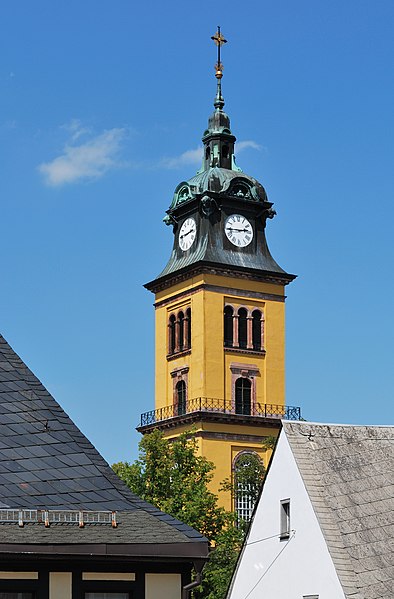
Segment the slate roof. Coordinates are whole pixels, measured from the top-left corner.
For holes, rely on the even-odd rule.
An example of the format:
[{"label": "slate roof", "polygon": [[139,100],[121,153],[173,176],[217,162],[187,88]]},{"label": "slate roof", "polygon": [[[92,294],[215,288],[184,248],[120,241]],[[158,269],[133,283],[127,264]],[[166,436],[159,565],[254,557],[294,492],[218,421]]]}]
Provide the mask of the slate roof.
[{"label": "slate roof", "polygon": [[387,599],[394,596],[394,426],[359,426],[284,422],[283,426],[319,522],[347,599]]},{"label": "slate roof", "polygon": [[0,508],[16,508],[60,510],[105,510],[118,511],[119,528],[99,524],[86,525],[83,529],[67,524],[56,524],[47,529],[41,524],[28,524],[19,530],[17,524],[1,523],[0,543],[23,542],[62,542],[109,543],[202,543],[206,548],[206,539],[192,528],[165,514],[133,494],[115,474],[107,463],[1,335],[0,336]]}]

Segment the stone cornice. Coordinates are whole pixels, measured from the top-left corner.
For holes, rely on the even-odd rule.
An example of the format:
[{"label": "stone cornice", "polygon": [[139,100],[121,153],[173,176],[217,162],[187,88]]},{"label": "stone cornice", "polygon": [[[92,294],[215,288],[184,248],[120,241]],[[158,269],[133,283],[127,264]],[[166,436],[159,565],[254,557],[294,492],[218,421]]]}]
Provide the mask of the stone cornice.
[{"label": "stone cornice", "polygon": [[143,286],[154,293],[164,290],[169,287],[183,282],[191,278],[200,274],[207,274],[234,277],[245,280],[250,280],[269,283],[284,286],[288,284],[296,278],[296,275],[285,273],[278,273],[267,271],[250,269],[242,267],[236,266],[225,265],[217,263],[209,263],[199,262],[172,273],[170,273],[154,280]]},{"label": "stone cornice", "polygon": [[285,302],[286,296],[252,291],[242,289],[202,283],[192,288],[175,294],[168,298],[158,301],[154,303],[155,308],[159,308],[188,297],[203,290],[222,294],[228,296],[236,296],[251,299],[281,302]]},{"label": "stone cornice", "polygon": [[243,425],[254,426],[259,429],[264,426],[268,428],[279,428],[281,424],[281,418],[272,416],[270,417],[253,416],[227,413],[215,412],[198,411],[173,417],[150,424],[137,427],[136,430],[143,434],[148,433],[156,429],[163,430],[176,428],[180,426],[191,425],[198,422],[212,422],[226,424],[230,426],[236,426]]}]

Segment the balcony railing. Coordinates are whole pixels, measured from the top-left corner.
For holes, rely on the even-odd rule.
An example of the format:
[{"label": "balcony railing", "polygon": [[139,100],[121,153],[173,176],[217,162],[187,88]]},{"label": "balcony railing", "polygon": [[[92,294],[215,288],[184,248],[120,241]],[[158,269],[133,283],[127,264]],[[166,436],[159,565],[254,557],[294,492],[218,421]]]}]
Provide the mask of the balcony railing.
[{"label": "balcony railing", "polygon": [[224,400],[213,398],[198,397],[187,401],[181,405],[173,405],[154,410],[141,414],[141,421],[139,426],[145,426],[161,422],[175,417],[198,412],[202,412],[214,414],[234,414],[266,418],[274,418],[292,420],[301,420],[301,411],[300,407],[256,403],[252,406],[250,411],[236,412],[235,405],[231,400]]}]

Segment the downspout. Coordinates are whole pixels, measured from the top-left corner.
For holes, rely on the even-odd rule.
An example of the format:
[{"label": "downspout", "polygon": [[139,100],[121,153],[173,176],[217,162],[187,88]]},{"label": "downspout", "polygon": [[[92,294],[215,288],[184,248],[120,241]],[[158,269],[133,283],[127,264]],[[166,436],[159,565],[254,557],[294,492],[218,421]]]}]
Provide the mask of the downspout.
[{"label": "downspout", "polygon": [[192,582],[182,588],[182,599],[188,599],[190,591],[201,584],[202,580],[202,577],[201,572],[197,572],[196,575],[196,579]]},{"label": "downspout", "polygon": [[201,560],[202,561],[194,562],[194,568],[196,572],[196,576],[195,580],[186,585],[182,588],[182,599],[188,599],[190,591],[201,584],[202,580],[202,570],[205,562]]}]

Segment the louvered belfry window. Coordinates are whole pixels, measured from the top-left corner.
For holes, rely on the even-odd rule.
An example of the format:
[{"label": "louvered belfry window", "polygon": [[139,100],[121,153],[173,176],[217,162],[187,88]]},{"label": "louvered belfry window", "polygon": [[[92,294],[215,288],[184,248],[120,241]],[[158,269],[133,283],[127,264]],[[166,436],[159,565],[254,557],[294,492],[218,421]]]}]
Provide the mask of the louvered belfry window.
[{"label": "louvered belfry window", "polygon": [[246,349],[247,347],[248,336],[247,317],[247,310],[244,308],[240,308],[238,311],[238,341],[240,349]]},{"label": "louvered belfry window", "polygon": [[181,310],[176,314],[172,313],[169,317],[168,324],[168,356],[191,349],[191,308],[187,308],[186,311]]},{"label": "louvered belfry window", "polygon": [[224,308],[223,315],[223,340],[225,348],[232,348],[242,350],[260,352],[264,352],[264,318],[262,310],[255,308],[240,307],[227,304]]},{"label": "louvered belfry window", "polygon": [[262,313],[258,310],[254,310],[252,313],[252,345],[254,350],[258,351],[262,349]]},{"label": "louvered belfry window", "polygon": [[224,345],[227,347],[233,347],[233,314],[234,312],[232,306],[226,306],[224,309]]}]

